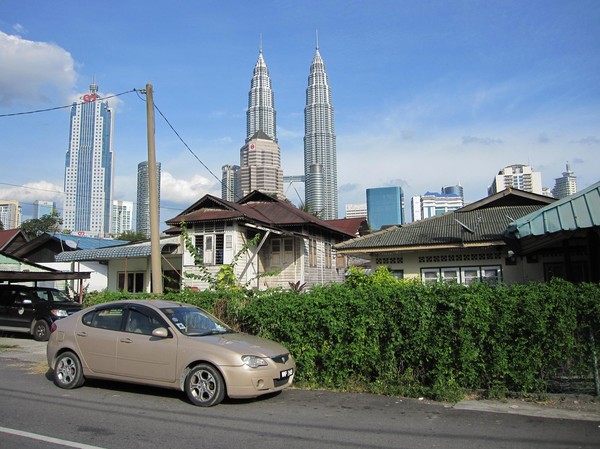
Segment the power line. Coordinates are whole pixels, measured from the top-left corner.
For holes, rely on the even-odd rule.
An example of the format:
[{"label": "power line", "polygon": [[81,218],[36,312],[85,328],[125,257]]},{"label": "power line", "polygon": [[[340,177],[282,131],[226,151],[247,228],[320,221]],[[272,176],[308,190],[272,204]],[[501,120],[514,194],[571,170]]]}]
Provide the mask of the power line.
[{"label": "power line", "polygon": [[[69,103],[69,105],[53,107],[51,108],[20,112],[3,114],[0,114],[0,118],[16,116],[33,114],[69,108],[70,108],[74,105]],[[135,88],[118,94],[114,94],[106,97],[99,98],[94,101],[101,101],[131,93],[136,91]]]}]

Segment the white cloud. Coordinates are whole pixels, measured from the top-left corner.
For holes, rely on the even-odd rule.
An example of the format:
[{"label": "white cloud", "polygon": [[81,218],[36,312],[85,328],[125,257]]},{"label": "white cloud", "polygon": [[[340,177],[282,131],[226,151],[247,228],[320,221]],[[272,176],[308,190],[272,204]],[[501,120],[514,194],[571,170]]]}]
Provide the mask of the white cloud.
[{"label": "white cloud", "polygon": [[63,190],[63,186],[60,186],[47,181],[41,180],[42,181],[32,182],[17,186],[7,186],[0,189],[0,198],[3,200],[16,200],[20,202],[32,204],[35,200],[54,201],[58,203],[62,203],[64,195]]},{"label": "white cloud", "polygon": [[208,179],[199,175],[195,175],[189,179],[178,179],[168,172],[161,172],[161,202],[166,201],[179,204],[189,205],[196,201],[208,193],[215,194],[215,190],[214,183]]},{"label": "white cloud", "polygon": [[[30,41],[15,35],[10,35],[0,32],[0,86],[0,106],[9,106],[20,103],[48,103],[52,101],[66,101],[75,84],[77,76],[74,67],[74,61],[70,53],[58,46],[51,43]],[[54,98],[57,94],[59,99]]]}]

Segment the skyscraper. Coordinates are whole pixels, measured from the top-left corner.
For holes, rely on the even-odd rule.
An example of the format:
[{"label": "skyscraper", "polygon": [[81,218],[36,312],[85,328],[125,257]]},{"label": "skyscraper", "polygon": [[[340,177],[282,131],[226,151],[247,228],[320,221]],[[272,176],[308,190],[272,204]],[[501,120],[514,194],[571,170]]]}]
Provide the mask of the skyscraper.
[{"label": "skyscraper", "polygon": [[225,200],[234,202],[240,199],[241,195],[239,183],[239,174],[240,166],[227,164],[222,166],[221,194],[221,198]]},{"label": "skyscraper", "polygon": [[368,223],[371,230],[376,231],[385,226],[400,225],[404,223],[404,195],[401,187],[385,187],[377,188],[367,189],[366,193],[367,199],[367,211]]},{"label": "skyscraper", "polygon": [[576,177],[573,171],[571,171],[569,162],[566,165],[566,171],[562,173],[562,177],[555,179],[555,186],[552,191],[552,195],[558,199],[566,197],[571,195],[577,192],[577,186]]},{"label": "skyscraper", "polygon": [[264,60],[262,50],[262,38],[261,40],[259,56],[254,68],[251,82],[251,86],[248,97],[247,124],[247,129],[246,140],[249,140],[257,131],[261,131],[274,141],[277,142],[276,129],[276,112],[274,106],[274,95],[271,86],[271,81],[269,76],[269,72]]},{"label": "skyscraper", "polygon": [[445,193],[442,187],[442,193],[432,192],[427,192],[423,195],[413,197],[411,202],[412,218],[413,222],[423,219],[443,214],[464,207],[464,201],[463,197],[456,193]]},{"label": "skyscraper", "polygon": [[18,201],[12,200],[0,200],[0,222],[5,230],[14,229],[20,226],[21,222],[21,208]]},{"label": "skyscraper", "polygon": [[238,172],[241,197],[246,195],[255,190],[274,195],[278,198],[284,199],[283,186],[283,172],[281,168],[281,164],[280,149],[276,142],[261,131],[257,131],[246,143],[240,150],[240,168]]},{"label": "skyscraper", "polygon": [[283,172],[281,168],[281,160],[280,149],[277,143],[276,134],[275,112],[272,89],[267,67],[263,59],[261,42],[258,60],[254,68],[248,100],[247,121],[247,134],[244,145],[240,150],[240,165],[237,171],[235,184],[240,187],[234,187],[234,195],[240,198],[255,190],[275,195],[279,198],[284,198],[283,189]]},{"label": "skyscraper", "polygon": [[[145,234],[149,239],[151,230],[150,227],[150,205],[148,161],[143,161],[138,164],[137,183],[137,196],[136,219],[136,231]],[[157,165],[158,205],[158,209],[160,212],[160,192],[161,170],[161,164],[159,161]]]},{"label": "skyscraper", "polygon": [[337,169],[336,150],[336,139],[334,127],[334,112],[331,100],[331,95],[324,63],[319,52],[319,44],[317,39],[316,51],[311,65],[306,92],[304,154],[305,190],[305,203],[310,212],[323,219],[336,219],[338,215]]},{"label": "skyscraper", "polygon": [[113,112],[107,101],[103,101],[98,94],[98,86],[92,83],[89,94],[82,95],[71,107],[71,116],[69,146],[66,155],[64,188],[65,192],[65,199],[63,217],[63,227],[69,231],[98,236],[104,236],[110,233],[113,186]]}]

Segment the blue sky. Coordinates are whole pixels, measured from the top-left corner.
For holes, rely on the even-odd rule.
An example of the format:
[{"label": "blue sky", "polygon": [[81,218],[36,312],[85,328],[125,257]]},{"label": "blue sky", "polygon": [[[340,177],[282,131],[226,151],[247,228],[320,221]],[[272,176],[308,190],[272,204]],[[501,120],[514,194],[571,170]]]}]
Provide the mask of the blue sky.
[{"label": "blue sky", "polygon": [[[399,185],[404,189],[408,215],[411,196],[439,190],[444,185],[462,184],[468,201],[481,199],[500,168],[523,162],[542,172],[543,185],[552,188],[569,161],[582,189],[600,179],[600,1],[525,1],[385,1],[172,1],[168,3],[106,0],[101,2],[76,1],[0,0],[0,115],[68,105],[95,80],[104,95],[116,94],[153,83],[155,103],[209,171],[189,152],[157,113],[156,120],[156,152],[163,169],[161,222],[172,217],[206,193],[220,196],[219,178],[223,164],[239,164],[239,150],[244,141],[248,92],[262,32],[263,52],[272,79],[284,175],[302,175],[305,92],[318,29],[320,52],[326,65],[335,110],[340,217],[346,204],[365,203],[367,188]],[[0,118],[0,199],[18,199],[26,206],[38,198],[60,201],[69,129],[69,108],[43,113]],[[115,113],[115,199],[135,201],[136,165],[147,156],[145,103],[133,92],[111,100]],[[285,186],[288,198],[297,205],[304,194],[301,185]]]}]

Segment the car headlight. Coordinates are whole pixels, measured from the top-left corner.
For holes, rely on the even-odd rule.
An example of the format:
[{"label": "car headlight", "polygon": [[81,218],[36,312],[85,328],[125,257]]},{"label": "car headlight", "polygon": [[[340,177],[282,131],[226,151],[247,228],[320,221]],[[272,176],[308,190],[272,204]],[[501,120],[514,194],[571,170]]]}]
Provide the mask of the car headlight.
[{"label": "car headlight", "polygon": [[260,366],[267,366],[267,361],[262,358],[257,356],[249,355],[246,355],[242,356],[242,362],[246,365],[252,368],[256,368]]},{"label": "car headlight", "polygon": [[67,317],[68,315],[67,311],[66,310],[58,309],[55,309],[51,310],[51,312],[54,316],[61,317]]}]

